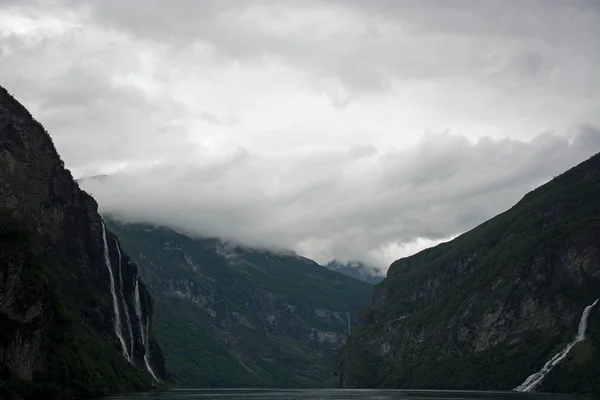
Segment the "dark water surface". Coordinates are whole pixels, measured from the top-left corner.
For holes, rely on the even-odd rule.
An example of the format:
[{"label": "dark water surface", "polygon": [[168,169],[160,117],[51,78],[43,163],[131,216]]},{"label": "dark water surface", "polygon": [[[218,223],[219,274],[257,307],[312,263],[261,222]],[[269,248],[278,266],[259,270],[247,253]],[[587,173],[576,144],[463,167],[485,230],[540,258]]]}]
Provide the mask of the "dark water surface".
[{"label": "dark water surface", "polygon": [[503,392],[459,391],[394,390],[354,390],[328,389],[310,390],[264,389],[181,389],[158,393],[146,393],[109,397],[105,399],[118,400],[237,400],[250,399],[255,400],[259,399],[278,400],[312,400],[316,399],[337,400],[351,399],[394,400],[529,400],[574,400],[595,399],[591,396],[576,395]]}]

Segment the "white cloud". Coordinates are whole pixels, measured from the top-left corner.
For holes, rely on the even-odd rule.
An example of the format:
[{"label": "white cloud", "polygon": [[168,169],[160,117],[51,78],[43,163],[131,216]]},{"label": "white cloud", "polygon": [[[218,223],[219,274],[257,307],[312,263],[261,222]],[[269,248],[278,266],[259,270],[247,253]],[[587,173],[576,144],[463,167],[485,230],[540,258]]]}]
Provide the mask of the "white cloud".
[{"label": "white cloud", "polygon": [[599,8],[592,2],[525,1],[514,5],[499,1],[463,2],[360,0],[284,2],[279,1],[191,0],[0,1],[0,83],[17,96],[48,129],[65,162],[77,176],[118,172],[102,186],[89,183],[104,210],[119,211],[208,235],[222,235],[264,245],[289,247],[320,260],[358,258],[384,265],[395,258],[460,233],[511,205],[526,191],[599,150],[600,92]]},{"label": "white cloud", "polygon": [[321,262],[334,258],[363,260],[383,268],[394,259],[445,240],[473,227],[513,204],[532,188],[600,150],[600,131],[583,126],[578,136],[571,142],[563,136],[544,134],[529,142],[481,140],[474,144],[459,136],[443,134],[425,136],[416,147],[396,151],[350,148],[346,150],[300,152],[271,156],[241,150],[220,158],[201,157],[193,163],[160,165],[127,170],[103,180],[86,180],[82,184],[99,202],[103,211],[120,215],[129,220],[168,224],[190,234],[231,238],[246,244],[295,250]]}]

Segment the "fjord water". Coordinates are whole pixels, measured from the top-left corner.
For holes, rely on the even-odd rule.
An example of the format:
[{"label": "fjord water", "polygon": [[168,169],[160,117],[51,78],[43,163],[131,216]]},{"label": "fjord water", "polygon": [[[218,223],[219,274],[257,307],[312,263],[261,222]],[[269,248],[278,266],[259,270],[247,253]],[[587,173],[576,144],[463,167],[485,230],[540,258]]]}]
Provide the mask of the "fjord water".
[{"label": "fjord water", "polygon": [[247,399],[256,400],[260,399],[277,400],[315,400],[319,399],[330,400],[371,400],[500,400],[570,400],[595,399],[590,396],[581,396],[562,394],[551,394],[512,392],[455,391],[402,390],[336,389],[301,389],[297,390],[287,389],[181,389],[158,393],[142,393],[104,398],[107,400],[242,400]]}]

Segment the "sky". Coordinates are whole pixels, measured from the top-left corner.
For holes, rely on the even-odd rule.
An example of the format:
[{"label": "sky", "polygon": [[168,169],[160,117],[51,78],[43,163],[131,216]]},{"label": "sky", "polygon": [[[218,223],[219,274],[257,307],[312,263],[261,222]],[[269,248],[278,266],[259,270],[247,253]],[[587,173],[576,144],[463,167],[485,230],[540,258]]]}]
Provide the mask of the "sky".
[{"label": "sky", "polygon": [[78,177],[109,175],[106,179],[86,179],[80,184],[98,200],[102,212],[116,214],[127,220],[158,223],[192,235],[219,237],[274,249],[290,249],[322,263],[332,259],[365,261],[383,272],[392,261],[461,234],[513,205],[527,192],[600,151],[600,2],[592,0],[465,1],[367,0],[238,1],[234,0],[89,0],[0,0],[0,82],[47,128],[67,167]]}]

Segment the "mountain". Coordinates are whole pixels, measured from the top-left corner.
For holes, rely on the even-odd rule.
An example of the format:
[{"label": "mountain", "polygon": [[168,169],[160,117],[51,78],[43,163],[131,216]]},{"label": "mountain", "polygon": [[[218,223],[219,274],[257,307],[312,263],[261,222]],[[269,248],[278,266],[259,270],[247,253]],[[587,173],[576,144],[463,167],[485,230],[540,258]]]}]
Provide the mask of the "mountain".
[{"label": "mountain", "polygon": [[[451,241],[399,260],[392,264],[384,281],[376,286],[370,305],[359,312],[359,321],[346,345],[336,357],[335,383],[343,387],[381,387],[455,389],[513,389],[538,370],[576,336],[584,309],[600,297],[600,153],[528,194],[512,208]],[[575,345],[564,360],[535,389],[539,390],[600,392],[600,307],[590,308],[586,340]]]},{"label": "mountain", "polygon": [[353,321],[356,310],[368,302],[372,286],[363,282],[329,270],[310,260],[291,253],[280,253],[240,246],[214,239],[194,239],[166,228],[140,224],[126,224],[111,220],[109,226],[120,237],[125,249],[140,267],[140,273],[155,295],[156,323],[157,336],[165,350],[168,369],[175,375],[179,385],[187,387],[314,387],[331,385],[333,353],[345,343],[349,319]]},{"label": "mountain", "polygon": [[376,284],[382,281],[384,277],[377,274],[375,269],[369,267],[364,263],[357,261],[353,261],[343,262],[339,260],[332,260],[324,266],[332,271],[336,271],[371,284]]},{"label": "mountain", "polygon": [[138,277],[137,268],[122,249],[116,236],[105,229],[94,199],[80,189],[58,155],[49,135],[21,104],[0,87],[0,398],[46,398],[96,396],[162,387],[167,376],[162,352],[155,338],[152,319],[153,300],[145,285]]}]

